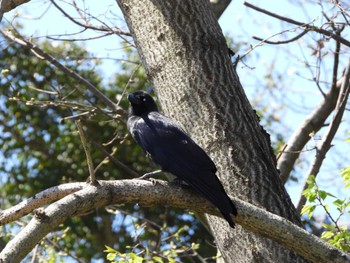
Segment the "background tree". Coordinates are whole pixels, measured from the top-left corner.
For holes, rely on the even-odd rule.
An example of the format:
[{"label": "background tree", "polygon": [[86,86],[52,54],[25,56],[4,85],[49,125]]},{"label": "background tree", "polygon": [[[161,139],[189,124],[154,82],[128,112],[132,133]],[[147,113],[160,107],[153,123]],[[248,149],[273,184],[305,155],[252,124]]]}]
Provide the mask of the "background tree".
[{"label": "background tree", "polygon": [[[259,153],[267,173],[280,191],[270,191],[279,196],[274,201],[282,205],[270,205],[269,210],[288,217],[297,223],[298,219],[288,198],[280,184],[270,156],[269,144],[264,137],[264,133],[257,124],[256,119],[239,86],[228,84],[234,80],[234,75],[229,61],[227,49],[213,16],[209,11],[209,6],[201,6],[199,2],[181,9],[181,12],[169,13],[173,6],[159,6],[153,15],[140,19],[147,12],[137,15],[131,12],[130,6],[139,8],[145,11],[152,7],[128,3],[126,13],[129,23],[135,24],[132,28],[138,40],[137,43],[150,78],[162,100],[166,99],[166,103],[160,103],[164,110],[178,119],[185,127],[207,150],[218,164],[221,176],[232,178],[232,170],[242,179],[246,176],[257,181],[263,173],[251,173],[244,165],[247,157],[238,155],[248,152],[250,148],[252,153],[260,147],[265,154]],[[138,148],[131,147],[132,142],[128,138],[124,138],[126,133],[123,121],[111,122],[101,102],[92,92],[82,92],[86,87],[79,81],[71,83],[66,81],[68,74],[62,74],[62,79],[58,81],[55,71],[47,69],[49,64],[43,63],[42,68],[35,68],[39,60],[32,54],[33,64],[28,63],[29,49],[17,46],[18,50],[27,50],[27,54],[23,59],[23,65],[12,59],[18,52],[14,51],[7,57],[9,62],[3,66],[4,86],[8,88],[5,93],[12,101],[2,97],[8,106],[4,120],[4,126],[8,132],[4,135],[5,155],[17,161],[9,170],[9,164],[2,165],[6,175],[10,175],[5,187],[13,191],[13,196],[9,190],[4,200],[12,200],[12,204],[16,203],[24,196],[29,196],[51,185],[59,184],[61,175],[66,174],[62,181],[78,180],[77,174],[83,177],[80,181],[85,179],[87,175],[86,161],[72,122],[59,123],[60,118],[84,112],[87,137],[100,151],[92,151],[94,162],[103,164],[98,170],[98,178],[116,178],[136,175],[130,168],[138,172],[153,169],[144,166],[147,162]],[[167,243],[164,235],[178,240],[176,246],[181,249],[182,255],[188,258],[189,254],[196,257],[214,255],[213,250],[200,240],[210,239],[207,235],[196,238],[195,236],[205,231],[192,231],[201,226],[191,217],[173,216],[180,211],[165,209],[164,217],[158,218],[158,214],[163,212],[164,208],[156,208],[155,212],[132,206],[124,210],[108,209],[109,212],[119,211],[116,218],[100,210],[91,215],[72,219],[72,229],[64,236],[65,240],[55,238],[54,243],[58,249],[63,246],[68,248],[68,255],[76,258],[83,257],[100,257],[101,247],[93,248],[94,244],[118,245],[121,250],[128,244],[132,243],[129,233],[140,229],[130,221],[130,213],[134,216],[135,222],[144,222],[139,218],[145,216],[150,220],[146,222],[148,231],[139,230],[137,234],[138,240],[145,238],[150,241],[146,246],[144,242],[136,242],[135,252],[142,252],[147,247],[152,250],[166,251],[161,245]],[[41,48],[59,59],[58,61],[82,75],[101,90],[103,90],[100,79],[94,73],[95,65],[87,53],[83,54],[69,44],[65,43],[66,51],[61,48],[56,51],[52,45],[44,44]],[[115,94],[124,94],[123,90],[127,87],[129,92],[144,87],[145,79],[135,67],[124,67],[125,74],[118,74],[116,84],[112,84],[104,93],[111,98],[117,97],[118,101],[123,97]],[[247,180],[233,182],[229,179],[224,181],[228,188],[232,189],[234,195],[248,200],[252,203],[265,206],[264,200],[250,193],[263,193],[265,180],[259,185],[255,183],[249,184],[251,188],[247,189]],[[225,118],[230,118],[226,111],[232,107],[234,96],[240,100],[236,105],[245,105],[243,112],[234,110],[236,119],[231,120],[232,131],[243,128],[236,122],[242,116],[249,116],[249,121],[254,129],[245,129],[245,133],[237,132],[232,140],[230,133],[222,134],[213,131],[217,129],[222,131],[223,124],[226,132]],[[92,25],[91,20],[96,21],[94,15],[86,15],[83,23],[73,19],[72,21],[87,29],[99,30],[107,34],[121,34],[124,38],[130,33],[106,25],[98,26]],[[275,249],[274,257],[284,257],[286,252],[281,252],[276,244],[256,236],[261,245],[260,254],[253,254],[248,243],[241,242],[252,258],[256,259],[270,257],[263,250],[267,247]],[[179,21],[193,20],[196,16],[198,25],[206,18],[206,25],[196,28],[201,30],[184,32]],[[50,108],[50,114],[44,118],[52,118],[42,123],[45,114],[49,110],[41,108],[36,114],[37,108],[18,106],[18,101],[31,101],[28,103]],[[24,192],[19,195],[16,186],[25,179],[29,173],[32,177],[32,183],[23,188]],[[229,238],[220,233],[220,229],[215,229],[217,243],[222,248]],[[43,141],[48,145],[55,142],[50,153],[41,153],[46,147],[38,147],[35,142]],[[148,25],[155,25],[161,29],[154,33],[155,27],[148,34],[141,30],[137,34],[135,28],[143,29]],[[222,106],[232,87],[239,90],[232,94],[231,105],[229,101],[225,110]],[[160,19],[163,17],[172,21],[162,28],[163,23],[148,23],[149,19]],[[107,153],[96,145],[104,144],[106,151],[114,153],[115,158],[104,159]],[[252,233],[245,233],[238,239],[240,229],[233,234],[235,240],[243,240]],[[197,240],[202,251],[190,246],[187,240]],[[245,148],[241,151],[233,152],[224,148],[237,143],[236,149]],[[28,73],[16,71],[13,67],[19,65],[25,69],[28,64]],[[225,75],[208,70],[217,65]],[[207,97],[201,87],[210,87],[214,82],[216,87],[210,88]],[[233,249],[226,249],[225,259],[232,257]],[[147,54],[158,51],[155,60],[150,59]],[[27,87],[34,87],[41,92],[30,93]],[[209,128],[205,122],[210,123],[213,119],[217,125]],[[174,220],[175,231],[171,231],[170,219]],[[126,103],[122,99],[118,105],[125,109]],[[118,110],[119,119],[123,120],[123,110]],[[222,94],[216,92],[220,86],[216,83],[222,83]],[[245,145],[246,141],[256,141],[255,145]],[[111,228],[112,221],[121,223],[116,227]],[[51,168],[57,167],[57,176],[51,172]],[[118,230],[119,241],[113,234],[114,230]],[[152,43],[151,50],[144,47],[148,43]],[[31,188],[38,183],[43,183],[37,189]],[[244,139],[237,140],[242,133],[246,135]],[[224,154],[218,153],[217,148],[223,149]],[[208,138],[202,134],[216,134]],[[163,31],[167,26],[174,31]],[[185,61],[197,61],[198,63],[189,64]],[[233,157],[227,156],[227,152],[236,155]],[[18,124],[10,124],[18,118]],[[113,144],[105,144],[113,138]],[[13,47],[13,41],[5,43],[6,48],[10,42]],[[175,78],[172,69],[177,69]],[[328,116],[323,115],[323,124]],[[55,4],[61,11],[65,12],[59,5]],[[253,140],[248,140],[248,134],[252,136]],[[261,171],[250,166],[250,170]],[[156,226],[170,226],[169,228],[155,227]],[[128,45],[134,45],[127,38]],[[93,71],[83,72],[91,67]],[[51,164],[46,162],[49,155]],[[167,44],[163,39],[171,39]],[[182,111],[174,111],[175,106]],[[235,261],[240,256],[236,252]],[[52,182],[43,184],[47,180],[52,180]],[[191,13],[191,9],[200,11]],[[205,38],[213,34],[214,38]],[[200,98],[192,94],[201,94]],[[269,112],[265,112],[267,121]],[[205,116],[203,120],[196,116]],[[71,252],[74,248],[78,248],[76,252]],[[86,235],[87,228],[91,234]],[[182,243],[190,249],[183,248]],[[66,138],[58,138],[65,134]],[[41,116],[35,121],[36,115]],[[62,160],[67,166],[61,165]],[[202,8],[196,9],[196,4]],[[213,60],[209,55],[215,55]],[[75,242],[80,237],[81,242]],[[192,74],[188,75],[188,68]],[[121,236],[122,231],[127,234]],[[342,5],[338,4],[339,11]],[[214,80],[219,76],[219,81]],[[128,61],[134,58],[128,57]],[[132,81],[128,81],[130,75]],[[103,126],[103,137],[101,132]],[[81,9],[76,9],[82,13]],[[19,111],[23,107],[23,112]],[[181,227],[182,222],[185,227]]]}]

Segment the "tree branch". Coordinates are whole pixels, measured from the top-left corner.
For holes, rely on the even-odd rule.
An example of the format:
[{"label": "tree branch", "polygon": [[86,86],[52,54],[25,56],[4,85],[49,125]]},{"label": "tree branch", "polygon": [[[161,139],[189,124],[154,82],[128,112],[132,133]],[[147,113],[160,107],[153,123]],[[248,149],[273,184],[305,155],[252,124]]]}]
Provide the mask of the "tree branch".
[{"label": "tree branch", "polygon": [[[316,155],[309,169],[307,179],[312,175],[316,177],[325,158],[328,151],[331,147],[331,143],[338,129],[341,122],[342,118],[350,92],[350,84],[349,86],[350,78],[350,61],[349,59],[347,67],[344,74],[344,77],[337,103],[336,108],[336,112],[327,132],[322,139],[321,146],[316,148]],[[300,212],[305,204],[306,203],[306,199],[304,195],[302,195],[299,201],[296,209]],[[308,185],[306,181],[303,190],[307,189]]]},{"label": "tree branch", "polygon": [[77,191],[81,190],[87,183],[70,183],[68,184],[64,184],[57,186],[49,188],[37,194],[31,198],[25,200],[14,206],[8,209],[0,211],[0,226],[16,220],[30,213],[36,209],[45,205],[61,199],[66,196]]},{"label": "tree branch", "polygon": [[343,79],[339,79],[337,84],[331,87],[317,107],[308,115],[304,121],[287,142],[287,147],[283,152],[278,160],[277,166],[280,172],[281,179],[284,183],[288,180],[290,173],[292,170],[295,162],[299,156],[302,150],[306,144],[310,139],[310,134],[315,133],[321,129],[327,119],[334,109],[336,105],[339,92],[341,86],[343,82]]},{"label": "tree branch", "polygon": [[10,33],[0,28],[0,33],[7,39],[16,43],[22,46],[29,48],[35,55],[41,59],[44,59],[66,74],[79,82],[103,102],[114,112],[124,112],[123,110],[117,109],[115,104],[101,92],[98,88],[75,72],[61,64],[58,60],[49,54],[45,52],[37,46],[30,42],[22,38],[22,39],[16,37]]},{"label": "tree branch", "polygon": [[265,14],[283,21],[303,27],[306,31],[314,31],[324,35],[328,36],[341,43],[349,47],[350,47],[350,41],[347,40],[339,36],[339,35],[324,29],[314,26],[310,25],[310,23],[300,22],[274,13],[258,7],[247,2],[244,2],[244,5],[257,11]]},{"label": "tree branch", "polygon": [[53,4],[63,15],[74,23],[84,28],[89,29],[105,32],[111,33],[119,35],[131,36],[130,32],[125,31],[121,30],[118,28],[114,28],[99,26],[94,26],[87,22],[84,24],[75,19],[66,12],[65,12],[63,8],[61,8],[54,0],[50,0]]},{"label": "tree branch", "polygon": [[[207,213],[218,216],[221,216],[218,210],[205,199],[189,190],[178,186],[170,185],[163,181],[158,181],[155,185],[148,181],[140,180],[119,180],[117,181],[99,181],[100,185],[99,187],[88,185],[75,193],[71,194],[52,204],[39,214],[35,215],[28,225],[16,236],[10,241],[0,254],[0,262],[5,263],[19,262],[34,248],[35,244],[67,219],[100,207],[112,204],[138,203],[141,206],[168,205],[182,209],[187,209],[201,213]],[[235,219],[236,222],[246,229],[272,239],[283,245],[289,249],[295,251],[300,255],[313,262],[330,262],[341,263],[349,262],[350,256],[338,250],[322,240],[287,220],[236,198],[232,198],[237,207],[239,214]],[[68,183],[66,188],[70,188]],[[78,189],[82,185],[77,185]]]},{"label": "tree branch", "polygon": [[253,39],[269,44],[277,45],[290,43],[295,41],[302,37],[309,31],[305,31],[305,30],[296,36],[290,39],[281,41],[270,41],[266,39],[263,39],[259,37],[255,36],[253,36]]},{"label": "tree branch", "polygon": [[[318,106],[306,119],[299,129],[296,130],[286,145],[287,147],[283,150],[281,154],[283,157],[279,159],[277,165],[280,171],[281,177],[284,183],[288,180],[290,173],[293,168],[294,164],[300,153],[310,138],[309,134],[313,132],[317,132],[323,125],[325,121],[334,109],[336,106],[339,94],[340,87],[343,85],[344,77],[337,81],[337,77],[338,69],[339,64],[340,42],[336,42],[336,48],[334,54],[332,84],[327,94],[323,94],[324,96],[323,100]],[[341,28],[336,34],[340,34]]]}]

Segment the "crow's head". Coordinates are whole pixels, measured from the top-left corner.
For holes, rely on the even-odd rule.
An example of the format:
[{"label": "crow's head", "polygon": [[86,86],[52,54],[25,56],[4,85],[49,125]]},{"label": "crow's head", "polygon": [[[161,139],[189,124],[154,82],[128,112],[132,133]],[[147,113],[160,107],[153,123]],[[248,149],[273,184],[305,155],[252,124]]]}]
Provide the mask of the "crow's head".
[{"label": "crow's head", "polygon": [[130,101],[129,114],[132,115],[140,116],[144,114],[146,114],[153,111],[158,111],[156,103],[150,95],[142,91],[138,91],[128,95],[128,100]]}]

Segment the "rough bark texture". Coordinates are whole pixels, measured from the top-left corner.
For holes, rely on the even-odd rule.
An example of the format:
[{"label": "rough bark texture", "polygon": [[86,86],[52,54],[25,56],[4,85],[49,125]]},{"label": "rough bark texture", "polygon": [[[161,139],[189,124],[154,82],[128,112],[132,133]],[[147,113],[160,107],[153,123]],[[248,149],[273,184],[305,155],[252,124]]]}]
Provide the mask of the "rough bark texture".
[{"label": "rough bark texture", "polygon": [[219,19],[220,17],[226,9],[231,2],[231,0],[210,0],[210,3],[213,11],[216,17]]},{"label": "rough bark texture", "polygon": [[[230,60],[226,43],[216,18],[210,7],[209,1],[198,0],[188,1],[175,0],[171,1],[157,0],[140,1],[134,0],[118,0],[135,41],[143,63],[155,88],[163,110],[168,115],[177,120],[188,132],[208,153],[217,165],[219,176],[229,194],[236,196],[276,214],[280,215],[299,225],[299,218],[291,201],[285,190],[277,172],[267,136],[258,123],[256,116],[246,97]],[[275,242],[238,227],[234,230],[230,229],[225,221],[209,216],[210,225],[218,246],[226,262],[306,262],[293,252],[288,251]]]}]

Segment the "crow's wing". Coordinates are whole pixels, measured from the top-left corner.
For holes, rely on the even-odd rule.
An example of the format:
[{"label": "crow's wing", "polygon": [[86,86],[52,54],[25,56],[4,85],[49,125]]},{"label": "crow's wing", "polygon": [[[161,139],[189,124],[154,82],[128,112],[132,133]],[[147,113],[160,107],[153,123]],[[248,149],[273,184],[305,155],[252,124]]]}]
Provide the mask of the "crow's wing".
[{"label": "crow's wing", "polygon": [[133,126],[132,133],[135,139],[154,162],[160,165],[163,170],[171,173],[187,183],[199,193],[206,197],[210,201],[223,213],[229,214],[231,213],[236,214],[236,209],[226,194],[219,180],[215,174],[216,170],[215,165],[205,152],[172,120],[157,112],[151,112],[145,117],[138,119]]},{"label": "crow's wing", "polygon": [[215,173],[216,169],[215,165],[202,148],[200,148],[182,129],[182,128],[170,119],[163,115],[157,112],[152,112],[147,115],[147,117],[139,118],[135,122],[130,132],[146,153],[149,154],[153,161],[160,165],[165,171],[173,172],[168,169],[176,169],[176,171],[181,168],[189,172],[195,172],[201,170],[208,170]]}]

